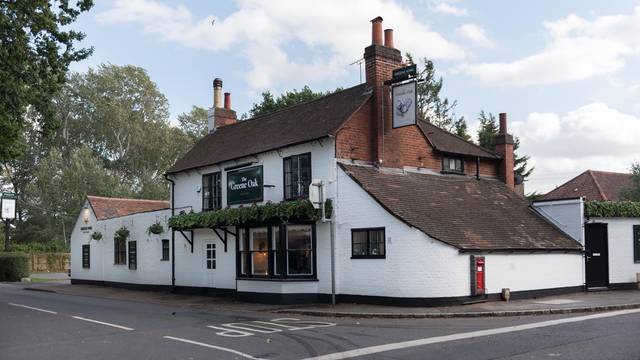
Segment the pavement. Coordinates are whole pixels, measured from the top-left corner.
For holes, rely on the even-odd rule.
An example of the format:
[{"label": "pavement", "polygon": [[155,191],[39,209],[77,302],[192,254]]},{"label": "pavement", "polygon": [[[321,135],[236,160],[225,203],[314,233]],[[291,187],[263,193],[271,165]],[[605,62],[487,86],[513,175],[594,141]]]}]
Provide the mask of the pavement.
[{"label": "pavement", "polygon": [[583,292],[521,300],[503,301],[490,301],[465,305],[438,307],[400,307],[345,303],[340,303],[334,306],[329,304],[285,305],[271,305],[241,302],[228,297],[204,296],[177,294],[166,292],[142,291],[90,285],[72,285],[65,283],[31,284],[27,289],[59,293],[62,294],[124,300],[212,310],[253,311],[328,317],[375,318],[448,318],[493,317],[585,313],[640,308],[640,290],[626,290]]},{"label": "pavement", "polygon": [[[246,304],[237,304],[237,310],[231,306],[223,309],[191,307],[193,300],[166,294],[165,304],[155,304],[155,295],[145,298],[125,290],[115,299],[96,296],[95,289],[57,284],[0,284],[0,324],[10,324],[0,327],[0,359],[5,360],[32,359],[194,359],[307,360],[378,359],[382,360],[417,359],[570,359],[590,360],[613,359],[637,360],[640,353],[640,309],[584,314],[563,314],[478,318],[405,319],[369,318],[362,319],[318,317],[275,314],[271,311],[246,311]],[[38,288],[74,289],[75,295],[46,291],[25,291],[25,287]],[[209,298],[210,303],[216,303],[218,298]],[[121,298],[126,294],[135,301]]]}]

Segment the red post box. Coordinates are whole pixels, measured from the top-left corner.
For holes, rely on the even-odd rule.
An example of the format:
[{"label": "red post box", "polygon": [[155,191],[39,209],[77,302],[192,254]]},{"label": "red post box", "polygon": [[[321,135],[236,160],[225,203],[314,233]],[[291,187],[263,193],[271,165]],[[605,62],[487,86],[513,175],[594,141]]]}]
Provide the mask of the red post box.
[{"label": "red post box", "polygon": [[471,296],[480,295],[486,295],[485,270],[485,260],[484,256],[477,256],[471,255],[470,259],[471,271]]}]

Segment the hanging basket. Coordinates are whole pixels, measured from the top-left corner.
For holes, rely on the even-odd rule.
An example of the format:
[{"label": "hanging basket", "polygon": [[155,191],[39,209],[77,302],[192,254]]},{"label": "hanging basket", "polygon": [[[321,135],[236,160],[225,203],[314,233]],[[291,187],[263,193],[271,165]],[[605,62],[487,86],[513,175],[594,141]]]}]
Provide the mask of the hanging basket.
[{"label": "hanging basket", "polygon": [[91,239],[94,240],[98,241],[102,239],[103,236],[101,232],[97,231],[94,231],[91,235]]},{"label": "hanging basket", "polygon": [[164,227],[158,222],[156,222],[148,227],[147,232],[148,235],[155,234],[153,235],[158,235],[163,233],[164,231]]},{"label": "hanging basket", "polygon": [[117,241],[123,240],[126,241],[130,234],[130,232],[126,227],[122,227],[116,231],[114,235],[114,240]]}]

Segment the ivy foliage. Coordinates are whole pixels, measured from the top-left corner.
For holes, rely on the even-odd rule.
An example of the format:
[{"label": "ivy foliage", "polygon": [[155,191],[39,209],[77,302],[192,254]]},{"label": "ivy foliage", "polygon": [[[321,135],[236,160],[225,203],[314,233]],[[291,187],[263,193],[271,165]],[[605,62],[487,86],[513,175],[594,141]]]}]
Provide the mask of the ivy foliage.
[{"label": "ivy foliage", "polygon": [[615,202],[609,201],[589,201],[585,203],[585,215],[592,217],[640,217],[640,202],[626,201]]},{"label": "ivy foliage", "polygon": [[211,228],[219,226],[235,226],[249,224],[271,222],[314,221],[320,220],[321,216],[320,211],[314,208],[311,202],[307,200],[292,201],[276,203],[268,202],[262,205],[253,205],[246,207],[228,208],[210,212],[190,213],[184,213],[173,216],[169,220],[169,227],[175,230],[186,230],[200,228]]}]

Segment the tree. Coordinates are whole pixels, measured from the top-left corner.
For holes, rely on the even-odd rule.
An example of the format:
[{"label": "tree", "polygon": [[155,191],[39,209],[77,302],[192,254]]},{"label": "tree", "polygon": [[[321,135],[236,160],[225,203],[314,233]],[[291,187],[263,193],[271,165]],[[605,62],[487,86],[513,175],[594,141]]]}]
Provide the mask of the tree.
[{"label": "tree", "polygon": [[622,193],[622,197],[626,200],[633,201],[640,201],[640,162],[634,162],[631,167],[631,182],[632,184],[630,188],[624,189]]},{"label": "tree", "polygon": [[104,168],[103,164],[90,148],[83,146],[73,150],[66,156],[58,149],[54,148],[49,153],[40,163],[37,170],[32,174],[33,180],[24,190],[20,200],[21,207],[27,210],[27,215],[15,235],[16,242],[27,242],[33,239],[45,239],[51,241],[67,241],[71,230],[86,195],[119,196],[129,195],[129,190],[122,186],[118,174]]},{"label": "tree", "polygon": [[0,67],[0,142],[0,162],[5,162],[18,157],[23,150],[24,143],[19,141],[25,124],[25,115],[29,107],[38,114],[36,118],[44,134],[49,134],[56,128],[55,109],[52,100],[63,84],[70,63],[87,58],[93,49],[74,49],[75,44],[85,38],[83,33],[67,29],[76,19],[80,13],[87,11],[93,6],[93,0],[78,0],[75,6],[69,4],[68,0],[53,2],[42,0],[0,2]]},{"label": "tree", "polygon": [[178,120],[180,128],[183,132],[194,140],[198,140],[204,136],[208,134],[208,114],[206,109],[198,106],[193,106],[189,113],[184,113],[178,116]]},{"label": "tree", "polygon": [[[495,142],[495,137],[499,132],[499,127],[495,117],[492,113],[488,113],[481,111],[478,117],[480,124],[477,135],[478,135],[478,144],[483,147],[494,152],[496,147]],[[517,176],[521,176],[524,181],[533,173],[535,167],[529,167],[528,162],[530,158],[528,155],[520,156],[517,151],[520,146],[520,141],[518,137],[514,137],[514,171]]]},{"label": "tree", "polygon": [[340,87],[333,91],[319,92],[314,92],[306,85],[299,91],[296,89],[283,93],[276,99],[270,91],[263,92],[261,95],[263,99],[258,103],[254,103],[252,107],[249,111],[249,115],[243,114],[243,118],[260,116],[271,112],[295,105],[320,98],[342,90]]},{"label": "tree", "polygon": [[[470,140],[471,138],[468,133],[468,128],[464,117],[457,117],[455,114],[456,100],[450,102],[448,98],[441,98],[440,93],[443,86],[443,81],[442,77],[436,77],[436,72],[434,64],[430,59],[423,58],[424,66],[419,72],[418,77],[423,81],[418,84],[418,96],[417,105],[420,118],[425,120],[445,130],[460,136],[466,140]],[[414,64],[413,56],[409,53],[405,54],[408,64]]]}]

